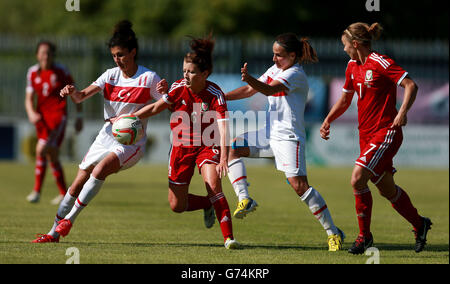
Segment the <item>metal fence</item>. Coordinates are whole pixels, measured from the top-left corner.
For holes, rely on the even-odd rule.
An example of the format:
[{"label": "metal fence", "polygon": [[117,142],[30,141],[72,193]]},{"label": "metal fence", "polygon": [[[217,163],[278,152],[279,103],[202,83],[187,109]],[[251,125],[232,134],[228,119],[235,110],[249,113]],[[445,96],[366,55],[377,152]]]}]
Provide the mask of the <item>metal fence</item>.
[{"label": "metal fence", "polygon": [[[0,35],[0,121],[6,121],[18,118],[26,118],[24,103],[26,76],[28,67],[36,63],[35,56],[35,45],[41,38],[27,38],[10,35]],[[449,55],[448,40],[400,40],[380,41],[375,43],[374,49],[383,54],[387,54],[408,71],[412,77],[427,79],[439,82],[448,82],[448,73]],[[91,39],[76,37],[61,37],[45,36],[57,45],[57,60],[69,69],[76,82],[78,88],[86,87],[95,80],[108,68],[115,67],[106,45],[107,39]],[[272,64],[272,39],[267,38],[263,39],[217,38],[214,53],[214,74],[238,74],[244,62],[248,62],[249,72],[256,75],[261,74]],[[164,38],[139,38],[139,46],[138,63],[155,71],[162,77],[171,82],[180,78],[182,69],[182,59],[188,48],[188,38],[176,40]],[[318,55],[320,63],[305,66],[305,70],[309,76],[319,76],[326,82],[335,77],[343,77],[348,58],[344,51],[339,38],[315,38],[310,40]],[[87,119],[102,119],[103,113],[103,96],[95,96],[83,104],[85,114]],[[74,111],[74,105],[69,102],[69,113]],[[153,119],[165,119],[165,116],[158,116]]]}]

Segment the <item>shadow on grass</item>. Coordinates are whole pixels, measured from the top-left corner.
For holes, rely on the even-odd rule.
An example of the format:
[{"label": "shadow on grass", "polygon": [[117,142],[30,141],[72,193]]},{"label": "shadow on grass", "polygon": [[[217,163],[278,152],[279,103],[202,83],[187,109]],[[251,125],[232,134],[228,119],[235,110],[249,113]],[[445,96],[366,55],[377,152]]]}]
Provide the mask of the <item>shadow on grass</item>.
[{"label": "shadow on grass", "polygon": [[[135,247],[189,247],[222,248],[224,245],[217,243],[174,243],[152,242],[81,242],[64,242],[64,241],[58,244],[65,245],[83,245],[87,246],[106,245],[117,245]],[[273,244],[246,244],[242,244],[242,248],[247,250],[250,249],[284,250],[315,251],[322,251],[328,248],[325,246],[308,246],[292,244],[285,244],[281,245]],[[374,243],[374,246],[380,250],[389,251],[414,251],[414,244],[400,244],[378,243]],[[449,244],[427,244],[424,251],[437,252],[449,252]],[[14,241],[0,241],[0,243],[19,244],[31,244],[31,242],[25,241]],[[343,250],[347,250],[351,245],[346,243]]]}]

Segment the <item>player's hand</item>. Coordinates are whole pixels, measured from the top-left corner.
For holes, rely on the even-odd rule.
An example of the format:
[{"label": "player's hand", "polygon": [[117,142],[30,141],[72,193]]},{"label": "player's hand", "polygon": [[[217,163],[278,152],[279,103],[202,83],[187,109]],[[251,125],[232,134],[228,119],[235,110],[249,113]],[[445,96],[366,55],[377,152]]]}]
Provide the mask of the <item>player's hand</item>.
[{"label": "player's hand", "polygon": [[241,69],[241,80],[245,82],[247,82],[249,78],[250,74],[249,76],[247,68],[247,63],[244,63],[244,65]]},{"label": "player's hand", "polygon": [[405,114],[399,113],[398,113],[393,122],[391,126],[391,128],[400,127],[405,126],[407,123],[407,116]]},{"label": "player's hand", "polygon": [[76,92],[76,90],[75,86],[71,85],[66,85],[62,90],[61,88],[60,95],[62,97],[71,96],[72,94]]},{"label": "player's hand", "polygon": [[41,114],[40,114],[37,112],[33,112],[29,114],[29,119],[30,123],[35,124],[39,122],[42,118]]},{"label": "player's hand", "polygon": [[168,90],[168,84],[166,80],[164,79],[162,79],[162,80],[158,82],[156,87],[157,91],[161,94],[167,94]]},{"label": "player's hand", "polygon": [[330,131],[330,125],[329,123],[324,121],[320,129],[320,135],[322,139],[327,140],[329,139]]},{"label": "player's hand", "polygon": [[116,117],[112,117],[108,119],[111,124],[115,124],[113,123],[118,119],[117,115]]},{"label": "player's hand", "polygon": [[228,167],[228,162],[225,160],[221,160],[219,164],[216,167],[216,171],[220,179],[226,176],[229,170]]}]

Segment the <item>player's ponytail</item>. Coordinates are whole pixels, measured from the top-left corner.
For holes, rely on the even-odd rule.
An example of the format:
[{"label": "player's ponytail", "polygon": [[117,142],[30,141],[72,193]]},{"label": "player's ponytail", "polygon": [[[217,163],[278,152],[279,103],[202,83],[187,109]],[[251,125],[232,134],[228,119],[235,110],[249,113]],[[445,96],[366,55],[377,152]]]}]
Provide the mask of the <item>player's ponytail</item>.
[{"label": "player's ponytail", "polygon": [[212,38],[212,34],[209,34],[209,36],[205,38],[192,38],[190,44],[191,51],[186,54],[184,58],[185,62],[192,63],[197,65],[201,72],[208,71],[210,75],[213,69],[212,58],[212,53],[214,48],[215,42]]},{"label": "player's ponytail", "polygon": [[295,52],[298,63],[302,64],[309,63],[314,63],[318,62],[318,58],[316,52],[311,45],[308,40],[308,38],[303,38],[299,39],[296,34],[292,33],[284,33],[276,37],[276,42],[288,52]]},{"label": "player's ponytail", "polygon": [[127,20],[122,20],[115,25],[112,37],[111,38],[108,43],[108,47],[111,48],[117,46],[124,48],[126,48],[130,51],[136,48],[136,54],[135,59],[137,58],[138,50],[138,42],[135,33],[132,29],[132,23]]},{"label": "player's ponytail", "polygon": [[350,25],[344,30],[343,35],[350,41],[355,40],[360,43],[366,46],[371,46],[372,40],[376,40],[380,37],[383,30],[382,26],[378,23],[374,23],[370,26],[366,23],[358,22]]}]

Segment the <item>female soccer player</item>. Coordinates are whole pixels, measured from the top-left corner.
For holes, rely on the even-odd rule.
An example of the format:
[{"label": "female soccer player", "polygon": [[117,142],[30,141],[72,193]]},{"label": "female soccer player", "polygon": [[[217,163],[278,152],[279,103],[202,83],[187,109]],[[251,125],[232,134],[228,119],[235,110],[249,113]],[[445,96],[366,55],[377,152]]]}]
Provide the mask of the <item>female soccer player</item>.
[{"label": "female soccer player", "polygon": [[[214,42],[210,37],[203,39],[193,39],[190,44],[192,50],[185,55],[183,65],[184,78],[173,83],[168,93],[163,95],[162,99],[133,113],[142,119],[156,114],[167,108],[173,112],[170,121],[173,137],[169,160],[169,190],[168,199],[172,210],[179,213],[189,211],[204,209],[206,227],[211,228],[214,223],[214,211],[219,222],[224,239],[224,246],[228,249],[234,249],[239,248],[239,244],[234,240],[230,210],[225,196],[222,191],[221,179],[228,171],[227,162],[228,152],[227,139],[228,135],[227,108],[224,96],[219,86],[207,80],[208,76],[212,73],[212,53],[214,46]],[[208,196],[199,196],[188,193],[189,185],[195,169],[195,163],[204,180]],[[164,79],[158,87],[167,92],[168,86]]]},{"label": "female soccer player", "polygon": [[286,33],[278,36],[273,45],[273,64],[258,80],[248,74],[246,62],[241,70],[242,80],[248,84],[225,94],[226,100],[234,100],[249,97],[258,92],[268,96],[269,106],[266,118],[266,127],[257,131],[245,133],[236,138],[233,142],[229,157],[229,179],[239,199],[238,207],[234,213],[235,218],[243,218],[248,213],[254,210],[257,204],[248,194],[246,169],[241,157],[256,158],[275,158],[277,169],[284,172],[289,183],[319,221],[328,234],[329,251],[336,251],[341,249],[344,236],[343,232],[334,225],[331,215],[323,198],[308,182],[306,173],[305,154],[305,140],[304,113],[307,95],[309,90],[307,78],[301,64],[318,61],[315,51],[306,39],[299,39],[294,33]]},{"label": "female soccer player", "polygon": [[[373,237],[370,229],[372,205],[372,196],[368,184],[369,179],[375,184],[381,195],[391,202],[393,208],[413,226],[416,240],[415,252],[422,251],[426,243],[426,235],[432,224],[430,219],[420,216],[411,201],[406,192],[395,183],[393,175],[396,171],[393,167],[393,159],[403,141],[402,128],[407,122],[407,113],[414,101],[417,93],[418,87],[405,71],[390,58],[373,51],[371,47],[372,40],[378,39],[382,31],[382,27],[377,23],[370,25],[359,22],[350,25],[343,33],[341,39],[344,46],[344,50],[350,57],[346,71],[346,79],[341,98],[332,108],[321,126],[320,135],[325,140],[329,139],[330,131],[330,124],[346,111],[350,105],[355,91],[358,97],[358,111],[360,154],[356,160],[351,179],[351,183],[355,198],[355,204],[360,232],[349,252],[353,254],[360,254],[373,244]],[[405,88],[403,102],[398,112],[396,108],[396,92],[397,84]]]},{"label": "female soccer player", "polygon": [[[59,204],[66,193],[66,186],[63,169],[59,159],[59,148],[63,140],[66,128],[67,114],[67,100],[59,96],[60,91],[66,84],[73,84],[73,79],[65,67],[54,62],[56,47],[54,44],[48,41],[42,41],[38,43],[36,50],[36,56],[38,63],[30,67],[27,74],[27,83],[25,99],[25,106],[29,121],[35,125],[38,140],[36,148],[35,182],[33,190],[27,197],[28,202],[35,203],[39,201],[43,183],[45,177],[47,166],[47,161],[50,161],[50,165],[60,194],[51,201],[52,204]],[[82,129],[81,104],[77,104],[77,119],[75,125],[75,129],[78,133]],[[37,96],[37,103],[33,103]]]},{"label": "female soccer player", "polygon": [[[118,23],[115,28],[114,33],[109,42],[109,48],[117,67],[107,70],[91,85],[81,91],[76,90],[75,86],[67,85],[59,92],[62,97],[70,96],[77,102],[83,101],[103,90],[104,102],[104,113],[105,123],[80,165],[78,173],[58,209],[54,225],[48,234],[40,235],[34,242],[40,243],[45,242],[59,242],[59,235],[66,236],[69,232],[77,216],[98,193],[105,180],[109,175],[134,166],[144,154],[146,135],[134,145],[122,145],[115,140],[112,134],[110,118],[133,112],[150,103],[152,99],[158,97],[156,86],[160,78],[156,73],[136,63],[136,58],[138,51],[138,42],[130,22],[125,20]],[[147,122],[144,118],[143,122],[144,130]]]}]

